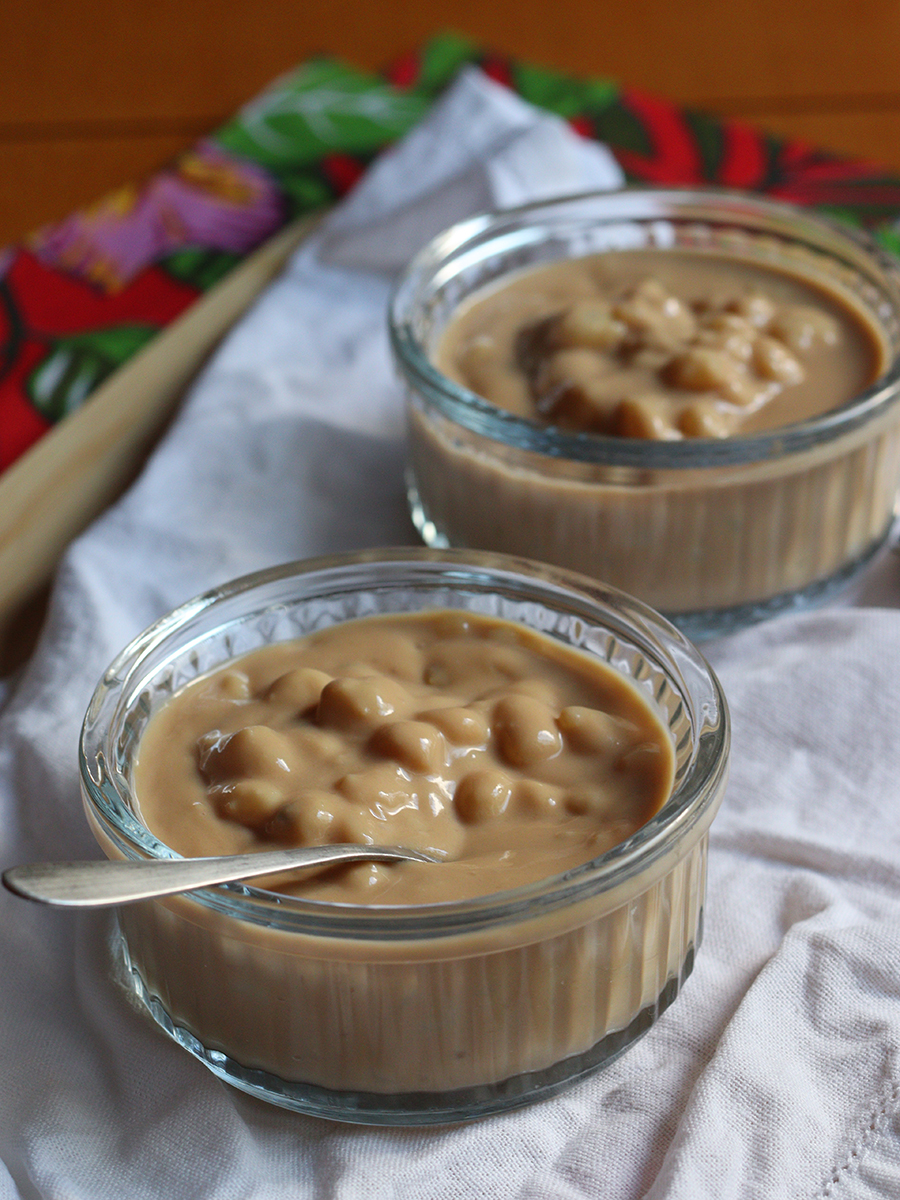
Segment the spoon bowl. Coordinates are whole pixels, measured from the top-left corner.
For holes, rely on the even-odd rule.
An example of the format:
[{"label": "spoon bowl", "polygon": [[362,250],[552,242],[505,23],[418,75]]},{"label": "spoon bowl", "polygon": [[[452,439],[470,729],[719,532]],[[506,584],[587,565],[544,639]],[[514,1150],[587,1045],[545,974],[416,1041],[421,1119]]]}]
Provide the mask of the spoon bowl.
[{"label": "spoon bowl", "polygon": [[437,864],[441,859],[405,847],[343,844],[335,844],[229,856],[180,859],[114,860],[104,859],[70,862],[51,862],[24,864],[7,869],[2,875],[3,884],[11,891],[23,898],[58,907],[87,908],[128,903],[286,871],[363,861],[413,861]]}]

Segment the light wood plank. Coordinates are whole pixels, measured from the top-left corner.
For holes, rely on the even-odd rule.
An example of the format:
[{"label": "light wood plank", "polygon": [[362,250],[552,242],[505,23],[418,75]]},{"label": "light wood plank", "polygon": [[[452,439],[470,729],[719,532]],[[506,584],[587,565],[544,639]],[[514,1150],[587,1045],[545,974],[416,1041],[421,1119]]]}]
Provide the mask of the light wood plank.
[{"label": "light wood plank", "polygon": [[123,490],[135,474],[177,406],[186,387],[222,335],[281,268],[290,253],[312,226],[311,218],[295,222],[265,244],[98,389],[88,403],[58,425],[0,477],[0,661],[10,661],[22,644],[24,623],[31,615],[64,547]]}]

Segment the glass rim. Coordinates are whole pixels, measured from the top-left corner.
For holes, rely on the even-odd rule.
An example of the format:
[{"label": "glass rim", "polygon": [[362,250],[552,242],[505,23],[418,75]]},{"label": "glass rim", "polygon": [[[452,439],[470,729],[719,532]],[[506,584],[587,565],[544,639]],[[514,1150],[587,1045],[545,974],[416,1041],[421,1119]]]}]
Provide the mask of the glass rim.
[{"label": "glass rim", "polygon": [[[492,588],[515,585],[549,607],[566,601],[568,611],[624,636],[675,685],[680,697],[691,709],[693,752],[688,771],[660,811],[625,841],[584,864],[526,886],[464,900],[400,906],[337,903],[279,894],[245,883],[221,885],[189,894],[198,905],[245,922],[330,938],[385,941],[431,939],[529,919],[579,902],[633,879],[678,844],[708,815],[711,821],[727,775],[730,729],[727,703],[719,681],[700,651],[663,617],[639,601],[611,587],[563,569],[495,553],[418,548],[376,549],[300,560],[244,575],[192,598],[149,625],[119,653],[101,677],[88,706],[79,741],[79,765],[84,801],[92,818],[125,857],[181,858],[161,841],[135,816],[124,779],[111,768],[119,727],[135,694],[178,653],[182,653],[214,630],[180,643],[179,638],[221,608],[234,609],[226,623],[265,609],[234,606],[271,586],[295,581],[308,589],[296,601],[334,594],[335,587],[362,592],[357,576],[369,574],[369,587],[397,588],[411,572],[417,582],[490,594]],[[150,669],[150,657],[169,643],[172,654]]]},{"label": "glass rim", "polygon": [[533,226],[527,242],[538,245],[551,230],[553,220],[592,225],[632,221],[647,223],[672,221],[730,226],[743,219],[758,222],[760,233],[780,235],[783,240],[806,245],[820,253],[877,272],[882,290],[893,289],[892,304],[900,321],[900,265],[867,234],[822,213],[736,189],[706,188],[649,188],[638,184],[604,191],[583,192],[478,214],[449,226],[420,249],[394,283],[388,305],[388,333],[395,360],[408,382],[446,417],[474,433],[506,446],[550,458],[613,467],[683,470],[765,462],[814,449],[871,422],[900,399],[900,347],[884,371],[867,389],[837,408],[804,421],[745,436],[658,441],[565,431],[500,409],[437,370],[412,327],[416,309],[431,281],[464,251],[493,243]]}]

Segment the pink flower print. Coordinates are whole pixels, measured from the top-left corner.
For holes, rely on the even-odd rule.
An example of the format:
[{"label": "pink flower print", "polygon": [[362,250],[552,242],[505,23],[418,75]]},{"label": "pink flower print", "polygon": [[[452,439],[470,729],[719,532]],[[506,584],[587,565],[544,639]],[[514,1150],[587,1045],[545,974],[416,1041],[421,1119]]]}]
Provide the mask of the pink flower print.
[{"label": "pink flower print", "polygon": [[194,245],[243,255],[282,225],[285,216],[283,199],[277,185],[266,172],[254,164],[224,152],[211,142],[203,142],[140,187],[128,186],[108,196],[90,208],[74,214],[61,223],[36,232],[29,246],[46,265],[74,274],[109,292],[119,290],[150,264],[179,249]]}]

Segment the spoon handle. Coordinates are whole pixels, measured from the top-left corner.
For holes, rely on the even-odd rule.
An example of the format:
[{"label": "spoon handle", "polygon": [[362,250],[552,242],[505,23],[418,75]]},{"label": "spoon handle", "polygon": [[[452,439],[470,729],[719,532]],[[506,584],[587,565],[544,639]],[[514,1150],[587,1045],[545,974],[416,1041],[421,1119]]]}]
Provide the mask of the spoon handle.
[{"label": "spoon handle", "polygon": [[361,845],[328,845],[277,851],[195,859],[97,860],[24,864],[7,869],[2,875],[4,885],[19,896],[49,905],[83,908],[117,904],[172,894],[288,870],[357,861],[413,860],[434,863],[434,858],[410,849]]}]

